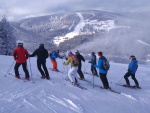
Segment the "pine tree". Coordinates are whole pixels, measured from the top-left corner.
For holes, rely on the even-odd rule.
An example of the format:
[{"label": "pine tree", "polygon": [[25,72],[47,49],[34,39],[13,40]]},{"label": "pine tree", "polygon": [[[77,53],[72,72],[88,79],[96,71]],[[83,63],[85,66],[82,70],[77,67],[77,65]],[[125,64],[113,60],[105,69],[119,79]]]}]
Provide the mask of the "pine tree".
[{"label": "pine tree", "polygon": [[13,34],[13,29],[10,24],[7,20],[5,16],[4,16],[0,22],[0,54],[5,55],[11,55],[14,48],[15,48],[16,44],[16,40]]}]

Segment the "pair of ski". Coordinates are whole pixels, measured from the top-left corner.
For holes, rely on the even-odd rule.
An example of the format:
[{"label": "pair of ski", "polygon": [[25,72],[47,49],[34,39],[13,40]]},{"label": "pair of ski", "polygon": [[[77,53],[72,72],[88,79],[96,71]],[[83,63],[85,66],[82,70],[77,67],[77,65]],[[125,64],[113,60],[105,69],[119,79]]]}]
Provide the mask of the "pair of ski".
[{"label": "pair of ski", "polygon": [[[88,89],[80,85],[80,83],[76,83],[78,84],[71,84],[74,86],[79,88],[83,90],[87,90]],[[69,82],[71,81],[67,78],[64,79]]]},{"label": "pair of ski", "polygon": [[135,89],[143,89],[141,87],[131,86],[129,86],[125,84],[119,84],[115,83],[116,85],[121,86],[126,88]]},{"label": "pair of ski", "polygon": [[101,89],[104,89],[110,91],[114,93],[121,94],[121,92],[114,90],[110,88],[106,89],[104,87],[100,86]]},{"label": "pair of ski", "polygon": [[[21,80],[24,82],[27,82],[25,81],[29,82],[28,81],[34,83],[36,83],[30,79],[28,80],[24,79],[26,78],[16,78],[15,77],[15,74],[13,73],[9,73],[6,75],[11,75],[9,76],[14,77],[15,79]],[[5,75],[5,77],[6,77],[6,76]]]},{"label": "pair of ski", "polygon": [[113,92],[114,93],[121,94],[121,92],[114,90],[110,88],[106,89],[103,87],[95,84],[89,83],[89,85],[92,85],[94,87],[106,90],[107,91]]},{"label": "pair of ski", "polygon": [[[111,89],[112,88],[106,89],[101,86],[97,85],[94,84],[94,85],[91,83],[92,82],[85,79],[81,80],[84,81],[93,86],[94,87],[96,87],[107,90],[118,94],[121,94],[121,92]],[[69,78],[68,80],[70,81]]]},{"label": "pair of ski", "polygon": [[84,81],[88,83],[91,83],[91,81],[84,79],[80,79],[78,80]]},{"label": "pair of ski", "polygon": [[58,70],[53,70],[52,68],[48,68],[52,71],[61,73],[65,74],[63,72]]}]

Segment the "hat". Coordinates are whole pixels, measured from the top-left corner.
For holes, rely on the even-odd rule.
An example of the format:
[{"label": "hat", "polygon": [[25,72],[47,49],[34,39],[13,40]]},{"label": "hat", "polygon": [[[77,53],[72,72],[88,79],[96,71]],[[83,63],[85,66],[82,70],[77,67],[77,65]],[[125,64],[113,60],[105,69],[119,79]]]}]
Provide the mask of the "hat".
[{"label": "hat", "polygon": [[18,45],[19,46],[23,46],[23,43],[19,42]]},{"label": "hat", "polygon": [[76,49],[75,53],[79,53],[78,49],[77,51]]},{"label": "hat", "polygon": [[55,51],[58,53],[59,53],[59,50]]},{"label": "hat", "polygon": [[39,46],[44,46],[44,44],[39,44]]},{"label": "hat", "polygon": [[129,59],[134,58],[136,57],[133,55],[132,54],[129,58]]},{"label": "hat", "polygon": [[95,53],[96,52],[92,52],[91,55],[94,55]]},{"label": "hat", "polygon": [[99,54],[97,55],[102,56],[103,53],[101,51],[97,53]]},{"label": "hat", "polygon": [[73,53],[71,52],[69,52],[68,56],[73,56]]}]

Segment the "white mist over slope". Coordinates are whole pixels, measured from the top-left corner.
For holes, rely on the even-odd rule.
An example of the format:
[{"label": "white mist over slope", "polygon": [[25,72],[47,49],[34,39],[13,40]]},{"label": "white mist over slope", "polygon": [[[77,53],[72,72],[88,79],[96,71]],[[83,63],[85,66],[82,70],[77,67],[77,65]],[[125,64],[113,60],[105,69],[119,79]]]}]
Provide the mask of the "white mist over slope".
[{"label": "white mist over slope", "polygon": [[148,56],[150,54],[150,50],[148,46],[150,43],[150,38],[148,38],[150,35],[149,31],[148,31],[150,27],[149,22],[150,17],[149,12],[145,12],[141,13],[136,13],[122,14],[126,17],[118,20],[120,20],[119,24],[123,24],[125,25],[121,27],[117,27],[117,25],[114,30],[114,28],[98,36],[90,42],[87,42],[73,49],[77,49],[85,53],[94,51],[95,52],[101,51],[111,57],[109,58],[115,59],[115,57],[120,57],[124,58],[122,62],[124,62],[128,56],[133,54],[134,55],[142,62],[147,59],[149,59]]},{"label": "white mist over slope", "polygon": [[[13,57],[7,56],[0,56],[0,84],[1,82],[0,89],[0,113],[101,113],[150,113],[149,103],[150,104],[150,88],[149,84],[150,80],[149,72],[150,74],[149,65],[139,65],[139,68],[136,74],[136,76],[142,89],[130,89],[114,85],[113,82],[115,83],[119,81],[122,83],[125,83],[123,76],[126,72],[128,65],[124,64],[110,63],[111,67],[107,76],[108,76],[109,83],[113,90],[122,91],[122,94],[118,94],[97,88],[90,85],[87,82],[78,80],[81,84],[83,86],[87,88],[87,90],[82,90],[78,88],[73,86],[68,82],[64,80],[67,76],[67,74],[58,73],[50,70],[49,71],[52,80],[41,80],[39,72],[36,65],[36,58],[30,58],[32,73],[32,79],[35,83],[30,82],[16,79],[11,75],[4,76],[14,61]],[[65,67],[62,65],[65,60],[57,59],[58,65],[58,69],[66,73],[70,66]],[[90,72],[90,65],[87,60],[86,63],[83,63],[83,71]],[[101,86],[102,84],[99,78],[95,76],[94,83]],[[85,74],[85,79],[86,79],[92,82],[94,78],[90,75]],[[50,64],[50,59],[47,59],[47,67],[52,67],[51,62]],[[24,78],[24,74],[21,66],[20,68],[21,78]],[[28,69],[31,74],[29,59],[28,62]],[[13,66],[9,72],[14,73]],[[130,77],[131,84],[135,85],[134,84]]]}]

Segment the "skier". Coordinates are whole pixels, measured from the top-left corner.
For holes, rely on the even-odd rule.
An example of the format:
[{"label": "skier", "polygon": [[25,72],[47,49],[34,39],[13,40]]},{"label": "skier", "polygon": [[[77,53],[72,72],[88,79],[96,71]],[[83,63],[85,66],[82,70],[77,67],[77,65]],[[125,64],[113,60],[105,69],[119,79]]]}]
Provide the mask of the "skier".
[{"label": "skier", "polygon": [[[33,56],[37,55],[37,65],[38,69],[40,72],[42,77],[40,78],[45,79],[45,77],[48,81],[50,79],[48,71],[46,65],[46,60],[48,57],[48,51],[44,48],[44,44],[39,44],[39,48],[34,51],[30,56],[31,57],[35,57]],[[43,67],[44,71],[42,70],[41,65]]]},{"label": "skier", "polygon": [[130,77],[131,76],[134,81],[137,88],[141,88],[139,86],[139,84],[136,78],[135,79],[135,74],[138,68],[138,62],[135,57],[134,55],[131,55],[129,58],[131,61],[129,65],[128,66],[128,71],[124,76],[124,78],[128,87],[130,87],[130,83],[128,77]]},{"label": "skier", "polygon": [[96,56],[94,51],[93,53],[92,51],[91,56],[92,54],[91,61],[88,62],[91,63],[91,71],[93,75],[98,76],[96,68],[94,66],[96,63]]},{"label": "skier", "polygon": [[75,55],[71,52],[69,53],[69,57],[65,63],[64,61],[64,65],[68,65],[70,62],[71,66],[71,67],[68,72],[68,76],[70,80],[73,85],[77,84],[78,80],[77,82],[77,71],[79,62]]},{"label": "skier", "polygon": [[55,71],[59,71],[57,68],[57,64],[56,59],[57,57],[61,59],[64,58],[59,55],[59,50],[56,51],[53,51],[50,56],[50,57],[53,67],[52,69]]},{"label": "skier", "polygon": [[29,56],[28,52],[25,48],[24,50],[23,43],[18,43],[18,44],[17,48],[13,51],[13,56],[16,61],[16,63],[14,67],[15,75],[16,78],[20,79],[20,77],[18,69],[20,66],[21,64],[22,66],[22,67],[25,73],[25,79],[28,80],[29,80],[29,76],[30,78],[29,73],[27,69],[27,62],[26,62]]},{"label": "skier", "polygon": [[80,54],[78,50],[75,52],[75,56],[76,55],[79,62],[78,69],[77,71],[79,75],[81,80],[84,80],[84,76],[82,70],[81,71],[82,66],[82,62],[80,61],[84,61],[85,63],[85,61],[84,57]]},{"label": "skier", "polygon": [[103,53],[102,52],[98,52],[99,60],[98,61],[98,65],[94,65],[94,67],[99,68],[99,72],[100,78],[103,84],[103,86],[105,89],[109,89],[109,84],[107,78],[107,74],[108,70],[105,70],[103,67],[103,60],[107,60],[103,55]]}]

